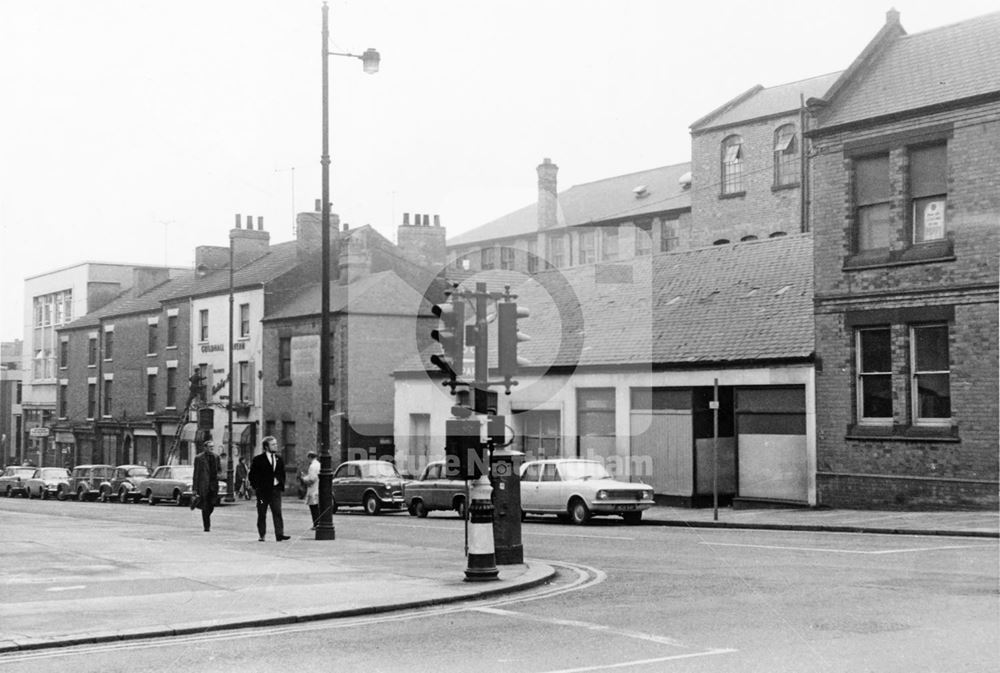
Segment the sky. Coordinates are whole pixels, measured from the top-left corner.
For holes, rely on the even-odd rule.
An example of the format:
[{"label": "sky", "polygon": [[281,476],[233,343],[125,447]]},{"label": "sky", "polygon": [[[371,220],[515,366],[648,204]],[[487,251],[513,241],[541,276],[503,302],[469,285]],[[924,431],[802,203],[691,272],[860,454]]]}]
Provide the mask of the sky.
[{"label": "sky", "polygon": [[[897,0],[881,5],[870,0],[739,2],[732,0],[686,3],[649,0],[329,0],[330,51],[357,54],[376,47],[382,58],[379,74],[365,74],[358,59],[329,56],[331,187],[333,210],[350,226],[371,225],[392,241],[404,213],[438,214],[451,237],[536,201],[536,166],[547,157],[559,166],[559,188],[690,160],[690,123],[755,85],[771,86],[845,69],[884,24],[886,10],[895,6],[908,33],[920,32],[997,10],[996,0]],[[292,239],[295,212],[310,210],[321,194],[322,0],[0,0],[0,341],[23,338],[23,281],[27,277],[86,261],[191,266],[198,245],[227,245],[235,214],[261,216],[274,244]]]}]

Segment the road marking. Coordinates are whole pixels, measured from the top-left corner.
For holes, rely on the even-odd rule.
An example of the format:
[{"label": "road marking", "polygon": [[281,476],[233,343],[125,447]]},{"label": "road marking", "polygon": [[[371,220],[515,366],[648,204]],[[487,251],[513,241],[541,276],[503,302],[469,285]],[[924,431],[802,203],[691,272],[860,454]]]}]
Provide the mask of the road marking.
[{"label": "road marking", "polygon": [[575,620],[546,617],[508,610],[490,607],[478,607],[471,610],[484,613],[516,618],[561,626],[586,629],[603,633],[648,641],[674,647],[686,647],[683,643],[671,638],[629,630],[621,629],[599,624]]},{"label": "road marking", "polygon": [[662,662],[723,654],[728,654],[737,652],[737,650],[731,649],[714,649],[701,652],[675,655],[648,659],[625,661],[613,664],[601,665],[567,669],[562,669],[547,671],[543,673],[581,673],[622,668]]},{"label": "road marking", "polygon": [[76,586],[57,587],[53,587],[45,589],[45,591],[50,592],[59,592],[66,591],[81,590],[86,588],[86,585],[74,585]]},{"label": "road marking", "polygon": [[829,553],[872,555],[881,555],[946,550],[979,548],[996,546],[983,544],[979,545],[960,545],[884,550],[850,550],[840,549],[769,545],[759,545],[740,543],[730,543],[699,541],[700,544],[711,546],[722,546],[767,549],[805,551]]},{"label": "road marking", "polygon": [[[594,535],[567,533],[557,533],[526,531],[522,525],[522,535],[534,535],[579,538],[609,540],[633,541],[636,539],[631,537],[608,535]],[[420,529],[419,528],[440,531],[444,526],[411,524],[389,523],[379,523],[384,526],[391,526]],[[454,532],[458,533],[462,529],[458,529]]]}]

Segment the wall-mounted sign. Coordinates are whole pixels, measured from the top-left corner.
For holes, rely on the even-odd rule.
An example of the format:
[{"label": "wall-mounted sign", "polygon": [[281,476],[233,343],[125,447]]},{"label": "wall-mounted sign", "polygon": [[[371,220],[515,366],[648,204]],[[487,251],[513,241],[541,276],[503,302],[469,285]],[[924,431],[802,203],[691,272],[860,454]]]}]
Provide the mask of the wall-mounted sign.
[{"label": "wall-mounted sign", "polygon": [[39,438],[50,437],[50,429],[47,427],[34,427],[29,430],[29,437]]},{"label": "wall-mounted sign", "polygon": [[[224,352],[225,348],[224,344],[207,344],[201,346],[201,353]],[[246,342],[241,342],[233,343],[233,349],[234,351],[246,349]]]}]

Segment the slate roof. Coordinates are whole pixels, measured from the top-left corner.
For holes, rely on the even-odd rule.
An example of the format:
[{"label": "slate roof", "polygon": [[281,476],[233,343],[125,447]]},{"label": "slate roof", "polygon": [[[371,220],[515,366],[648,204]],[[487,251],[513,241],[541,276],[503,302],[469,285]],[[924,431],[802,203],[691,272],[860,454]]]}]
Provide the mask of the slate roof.
[{"label": "slate roof", "polygon": [[802,101],[814,97],[822,97],[838,79],[842,72],[836,72],[767,88],[760,85],[754,87],[726,103],[721,107],[696,121],[690,127],[693,134],[711,129],[746,122],[752,120],[796,111],[801,107]]},{"label": "slate roof", "polygon": [[844,82],[832,96],[829,107],[820,115],[821,127],[829,127],[984,94],[1000,93],[1000,11],[957,23],[910,35],[897,35],[865,66],[858,68],[852,79]]},{"label": "slate roof", "polygon": [[[233,275],[233,288],[238,289],[257,286],[273,280],[291,269],[299,263],[298,254],[298,245],[295,240],[270,246],[266,254],[236,270]],[[185,282],[172,285],[172,292],[164,299],[173,299],[192,296],[199,296],[229,292],[229,269],[221,269],[200,277],[196,275],[186,278]]]},{"label": "slate roof", "polygon": [[[751,364],[762,361],[804,361],[814,353],[812,235],[798,234],[779,238],[738,243],[638,257],[620,263],[587,265],[543,272],[530,277],[511,272],[478,273],[463,284],[468,288],[478,281],[487,282],[489,291],[501,291],[504,284],[510,284],[519,304],[530,308],[530,316],[519,321],[519,328],[532,338],[519,346],[519,355],[529,360],[536,371],[552,366],[674,366]],[[430,350],[422,355],[422,370],[436,370],[429,362]],[[413,360],[406,369],[417,370],[421,365]]]},{"label": "slate roof", "polygon": [[144,313],[158,312],[161,308],[161,301],[175,293],[178,286],[187,285],[196,275],[190,271],[178,277],[164,282],[152,288],[141,294],[137,294],[134,288],[129,288],[107,304],[64,326],[60,329],[78,329],[99,326],[102,319]]},{"label": "slate roof", "polygon": [[[608,221],[629,219],[663,211],[691,209],[690,190],[682,188],[679,182],[680,177],[691,170],[689,162],[631,173],[574,186],[558,193],[559,225],[567,227]],[[448,247],[538,233],[537,202],[509,214],[451,238],[447,243]],[[646,187],[647,195],[638,199],[633,190],[641,185]]]},{"label": "slate roof", "polygon": [[[400,315],[416,315],[421,311],[430,317],[429,306],[421,295],[393,271],[385,271],[364,277],[348,285],[341,285],[336,282],[330,283],[330,312],[348,311],[355,314]],[[321,285],[317,283],[304,288],[281,307],[267,314],[263,318],[264,322],[320,315],[321,297]]]}]

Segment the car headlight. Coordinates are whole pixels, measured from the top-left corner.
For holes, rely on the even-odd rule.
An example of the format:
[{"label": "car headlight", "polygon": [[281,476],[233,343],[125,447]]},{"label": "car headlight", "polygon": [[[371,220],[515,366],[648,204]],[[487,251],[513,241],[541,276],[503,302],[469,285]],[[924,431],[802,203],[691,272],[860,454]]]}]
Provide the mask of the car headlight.
[{"label": "car headlight", "polygon": [[642,493],[642,499],[647,500],[652,500],[653,498],[653,491],[645,490]]},{"label": "car headlight", "polygon": [[608,492],[605,490],[599,490],[596,495],[597,500],[603,500],[608,498]]}]

